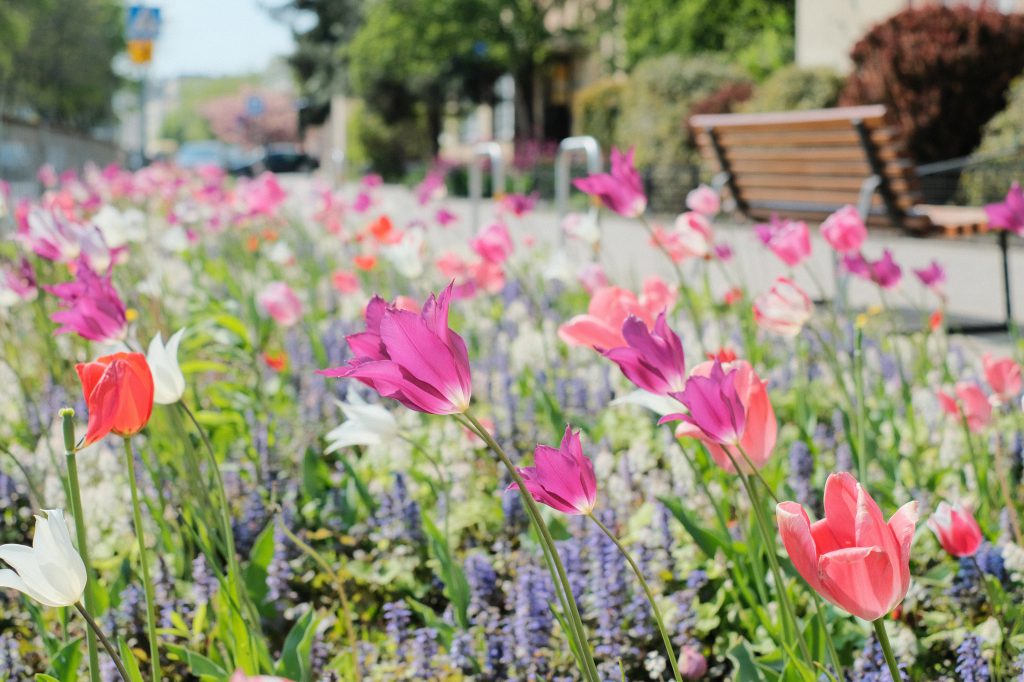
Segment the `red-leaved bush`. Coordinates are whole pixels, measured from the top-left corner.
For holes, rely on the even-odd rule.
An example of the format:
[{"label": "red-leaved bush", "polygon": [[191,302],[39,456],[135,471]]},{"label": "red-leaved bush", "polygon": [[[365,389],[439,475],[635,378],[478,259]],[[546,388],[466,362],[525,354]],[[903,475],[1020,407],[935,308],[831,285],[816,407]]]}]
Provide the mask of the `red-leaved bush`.
[{"label": "red-leaved bush", "polygon": [[979,143],[982,126],[1006,105],[1005,94],[1012,79],[1024,70],[1024,14],[1004,14],[992,9],[973,9],[963,6],[952,7],[929,6],[902,11],[874,27],[854,47],[851,54],[854,70],[844,88],[839,102],[844,105],[879,103],[887,106],[893,119],[907,135],[910,154],[920,163],[968,155]]}]

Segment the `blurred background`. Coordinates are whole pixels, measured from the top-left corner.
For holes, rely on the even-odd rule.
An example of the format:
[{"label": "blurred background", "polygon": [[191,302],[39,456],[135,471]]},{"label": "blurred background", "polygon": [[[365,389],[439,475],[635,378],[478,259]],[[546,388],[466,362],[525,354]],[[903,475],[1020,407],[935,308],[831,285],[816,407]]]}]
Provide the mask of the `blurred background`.
[{"label": "blurred background", "polygon": [[1013,174],[1021,172],[1024,128],[1024,0],[960,1],[896,0],[167,0],[142,4],[105,0],[4,0],[0,6],[0,174],[19,196],[36,191],[36,168],[49,163],[57,172],[89,162],[131,165],[171,159],[183,165],[217,164],[236,174],[320,171],[334,179],[376,171],[389,181],[416,182],[439,160],[454,167],[449,184],[457,192],[466,186],[463,165],[474,142],[496,140],[514,162],[510,190],[552,193],[552,161],[558,141],[572,134],[594,135],[604,148],[634,146],[654,210],[675,210],[703,174],[686,120],[693,113],[794,110],[874,102],[886,104],[905,133],[917,164],[963,157],[954,170],[929,177],[931,200],[984,201],[1001,197]]}]

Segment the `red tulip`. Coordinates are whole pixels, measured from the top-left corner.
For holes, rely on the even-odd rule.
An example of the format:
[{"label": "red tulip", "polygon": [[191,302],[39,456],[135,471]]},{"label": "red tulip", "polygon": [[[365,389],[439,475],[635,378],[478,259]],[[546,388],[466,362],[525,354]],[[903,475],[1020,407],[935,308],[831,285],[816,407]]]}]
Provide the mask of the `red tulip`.
[{"label": "red tulip", "polygon": [[974,555],[980,546],[983,538],[980,528],[971,511],[958,504],[950,505],[942,501],[926,524],[935,533],[945,551],[955,557],[969,557]]},{"label": "red tulip", "polygon": [[90,445],[111,432],[126,437],[137,433],[147,424],[152,412],[155,388],[151,371],[144,355],[140,353],[117,353],[101,357],[91,363],[80,363],[75,366],[82,385],[89,417],[84,446]]},{"label": "red tulip", "polygon": [[777,519],[783,543],[796,569],[812,588],[831,603],[864,620],[873,621],[885,616],[903,601],[910,584],[909,555],[918,516],[916,501],[905,504],[886,523],[878,506],[864,488],[848,473],[834,473],[827,479],[824,495],[825,518],[812,524],[805,510],[796,502],[782,502],[777,507]]}]

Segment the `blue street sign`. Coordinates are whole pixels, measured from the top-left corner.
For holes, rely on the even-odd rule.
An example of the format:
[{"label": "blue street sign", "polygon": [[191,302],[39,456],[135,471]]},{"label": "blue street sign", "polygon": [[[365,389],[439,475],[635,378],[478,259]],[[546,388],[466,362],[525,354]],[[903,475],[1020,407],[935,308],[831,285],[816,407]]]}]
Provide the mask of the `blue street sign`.
[{"label": "blue street sign", "polygon": [[161,13],[159,8],[141,5],[132,5],[127,8],[126,27],[126,39],[130,41],[153,41],[158,37],[161,23]]},{"label": "blue street sign", "polygon": [[248,116],[255,117],[262,115],[265,111],[266,107],[263,98],[257,95],[250,95],[246,101],[246,111]]}]

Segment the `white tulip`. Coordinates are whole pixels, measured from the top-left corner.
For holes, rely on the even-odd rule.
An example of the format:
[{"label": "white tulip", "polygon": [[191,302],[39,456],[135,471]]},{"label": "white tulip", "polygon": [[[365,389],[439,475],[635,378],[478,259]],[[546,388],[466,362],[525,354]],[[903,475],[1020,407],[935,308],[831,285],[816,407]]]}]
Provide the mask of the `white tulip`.
[{"label": "white tulip", "polygon": [[32,547],[10,544],[0,545],[0,559],[12,568],[0,569],[0,586],[17,590],[46,606],[57,607],[74,605],[82,599],[87,579],[86,568],[80,556],[72,543],[62,510],[43,510],[47,517],[37,516]]},{"label": "white tulip", "polygon": [[366,403],[353,389],[349,389],[346,402],[335,401],[346,417],[345,422],[330,431],[326,436],[328,446],[325,452],[329,453],[353,445],[377,445],[389,442],[398,436],[398,425],[393,415],[384,406]]},{"label": "white tulip", "polygon": [[399,243],[383,248],[382,253],[402,276],[408,279],[414,279],[420,276],[424,271],[422,248],[424,241],[423,233],[419,230],[410,230],[404,235]]},{"label": "white tulip", "polygon": [[158,404],[172,404],[178,402],[184,393],[186,384],[177,359],[178,347],[185,328],[182,328],[170,337],[165,347],[160,332],[155,336],[150,343],[146,359],[152,373],[154,382],[154,402]]}]

